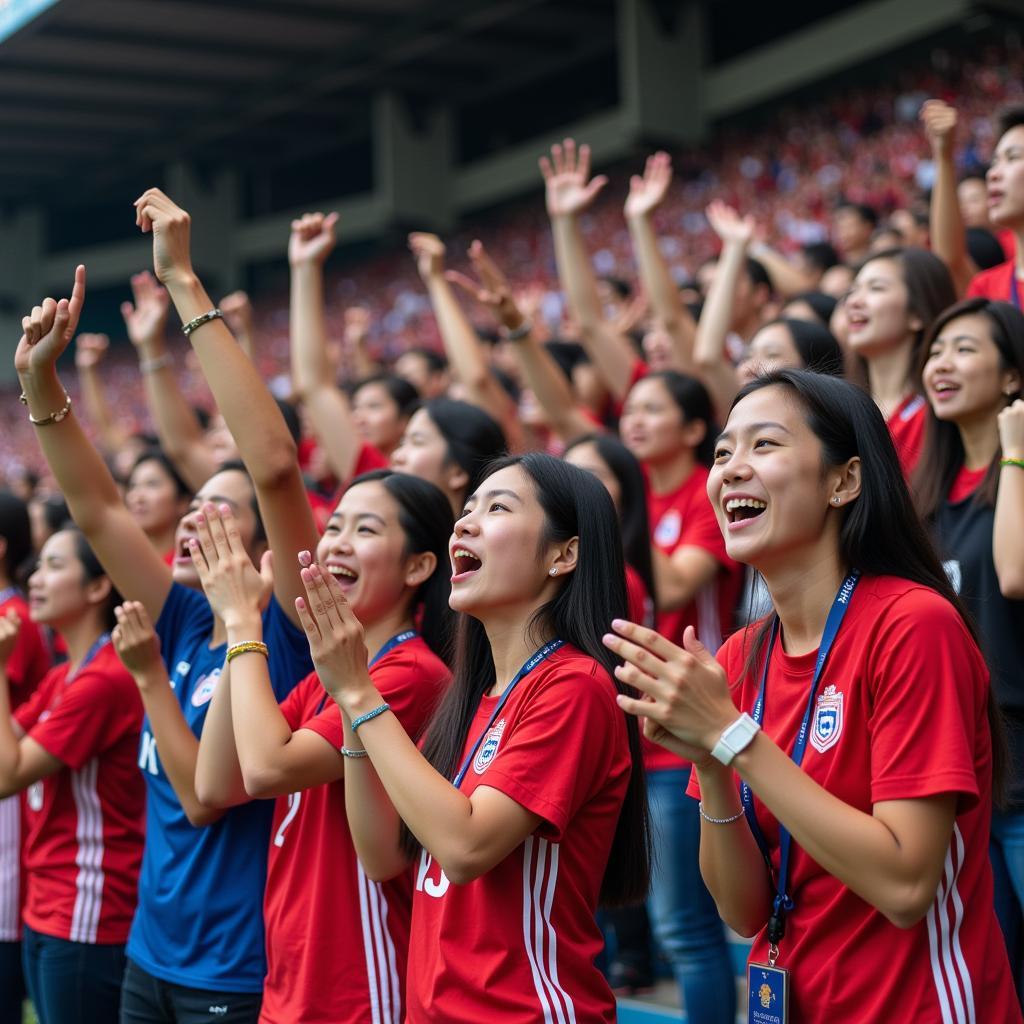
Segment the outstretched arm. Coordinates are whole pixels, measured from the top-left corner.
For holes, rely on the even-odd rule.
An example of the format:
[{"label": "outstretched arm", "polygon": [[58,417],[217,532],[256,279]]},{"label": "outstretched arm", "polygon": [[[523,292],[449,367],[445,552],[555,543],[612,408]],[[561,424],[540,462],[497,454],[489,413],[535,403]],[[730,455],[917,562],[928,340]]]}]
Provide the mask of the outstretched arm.
[{"label": "outstretched arm", "polygon": [[955,283],[958,295],[963,295],[977,269],[968,253],[965,230],[958,200],[954,150],[958,115],[955,108],[940,100],[932,99],[923,104],[920,114],[931,148],[935,167],[935,178],[930,199],[930,230],[932,249],[945,263]]},{"label": "outstretched arm", "polygon": [[198,490],[217,469],[217,463],[206,443],[203,430],[192,408],[181,391],[172,355],[167,348],[166,331],[169,295],[147,270],[132,277],[131,282],[134,302],[123,302],[121,309],[130,341],[137,350],[146,398],[162,448],[193,492]]},{"label": "outstretched arm", "polygon": [[[298,464],[296,447],[278,407],[255,367],[221,320],[213,319],[192,332],[190,339],[208,382],[253,481],[270,547],[281,555],[282,568],[275,578],[275,593],[282,608],[297,623],[293,602],[302,589],[293,555],[316,544],[318,535]],[[159,190],[150,189],[137,202],[139,227],[153,233],[154,263],[159,278],[165,284],[184,324],[210,310],[212,303],[190,265],[190,217]]]},{"label": "outstretched arm", "polygon": [[625,213],[644,288],[648,295],[653,313],[659,323],[672,339],[675,369],[685,373],[693,373],[693,352],[696,324],[682,300],[659,246],[653,223],[654,212],[664,202],[672,177],[671,159],[667,153],[659,152],[648,158],[643,176],[633,175],[630,184],[630,192],[625,205]]},{"label": "outstretched arm", "polygon": [[336,369],[328,355],[323,288],[323,265],[335,245],[336,214],[308,213],[292,223],[288,253],[291,272],[290,326],[291,330],[291,363],[293,383],[333,472],[342,482],[351,479],[361,448],[347,396],[335,382]]},{"label": "outstretched arm", "polygon": [[109,338],[103,334],[82,333],[75,340],[75,363],[78,374],[80,390],[87,416],[96,428],[100,447],[109,456],[114,455],[128,439],[129,433],[117,420],[111,408],[103,387],[99,368],[109,346]]},{"label": "outstretched arm", "polygon": [[255,325],[253,308],[247,292],[235,291],[224,297],[219,305],[228,326],[242,350],[249,359],[253,360],[256,352],[255,337]]},{"label": "outstretched arm", "polygon": [[620,401],[624,399],[638,358],[627,338],[619,334],[606,322],[599,299],[596,280],[579,223],[579,214],[589,207],[607,183],[607,177],[600,176],[590,179],[590,150],[588,145],[580,146],[578,156],[574,140],[566,139],[563,145],[552,146],[551,157],[540,157],[540,168],[545,181],[547,210],[551,220],[559,278],[571,312],[579,327],[580,339],[612,394]]},{"label": "outstretched arm", "polygon": [[[1011,464],[1001,467],[998,487],[993,534],[993,557],[1001,593],[1008,599],[1024,599],[1024,537],[1020,528],[1020,516],[1024,503],[1024,467]],[[1004,459],[1024,460],[1024,400],[1018,398],[1013,404],[1000,412],[998,420],[1002,455]]]},{"label": "outstretched arm", "polygon": [[716,273],[698,324],[695,357],[698,373],[711,394],[717,415],[724,421],[738,389],[735,371],[726,358],[726,342],[732,318],[736,291],[743,271],[748,247],[755,224],[750,216],[741,218],[734,209],[716,200],[707,207],[707,218],[723,243]]},{"label": "outstretched arm", "polygon": [[47,298],[22,320],[23,332],[14,358],[30,417],[41,422],[35,429],[39,444],[69,507],[72,516],[122,596],[141,601],[153,619],[158,617],[171,587],[171,572],[124,504],[108,468],[81,428],[58,376],[55,363],[74,335],[85,298],[86,276],[84,265],[77,267],[71,300]]},{"label": "outstretched arm", "polygon": [[805,292],[816,290],[818,282],[813,275],[802,270],[780,253],[763,241],[754,241],[749,248],[750,254],[762,264],[769,276],[773,291],[787,299]]},{"label": "outstretched arm", "polygon": [[550,429],[565,443],[594,431],[594,424],[584,413],[564,375],[540,340],[536,324],[526,322],[512,294],[505,275],[485,250],[481,241],[473,241],[469,251],[470,260],[479,278],[479,284],[460,272],[448,271],[446,278],[460,287],[482,304],[490,308],[497,322],[510,334],[527,330],[514,344],[525,379],[543,409]]}]

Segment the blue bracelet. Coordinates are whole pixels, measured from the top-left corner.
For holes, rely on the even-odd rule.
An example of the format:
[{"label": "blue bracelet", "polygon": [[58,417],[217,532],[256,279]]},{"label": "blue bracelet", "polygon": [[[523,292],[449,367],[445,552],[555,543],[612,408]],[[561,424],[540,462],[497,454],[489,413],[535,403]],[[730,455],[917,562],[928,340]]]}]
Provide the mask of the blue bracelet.
[{"label": "blue bracelet", "polygon": [[390,704],[384,703],[368,712],[356,718],[352,723],[352,727],[353,733],[357,731],[359,726],[369,721],[390,710]]}]

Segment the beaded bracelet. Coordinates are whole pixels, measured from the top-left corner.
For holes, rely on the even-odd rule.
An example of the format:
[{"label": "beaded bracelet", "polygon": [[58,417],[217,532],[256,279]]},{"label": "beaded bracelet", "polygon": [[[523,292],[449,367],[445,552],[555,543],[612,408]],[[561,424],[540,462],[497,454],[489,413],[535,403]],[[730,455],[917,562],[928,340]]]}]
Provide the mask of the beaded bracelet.
[{"label": "beaded bracelet", "polygon": [[745,815],[743,810],[732,816],[724,818],[715,818],[705,813],[702,801],[698,806],[700,817],[704,820],[712,824],[719,825],[729,824],[737,821]]},{"label": "beaded bracelet", "polygon": [[341,746],[340,751],[345,758],[364,758],[368,757],[367,751],[363,749],[347,748],[349,747]]},{"label": "beaded bracelet", "polygon": [[1001,458],[1000,463],[1000,467],[1013,466],[1019,468],[1024,469],[1024,458]]},{"label": "beaded bracelet", "polygon": [[[29,413],[29,422],[36,426],[43,426],[60,422],[67,416],[71,409],[72,405],[72,401],[70,396],[65,393],[65,402],[61,409],[43,418],[35,418]],[[26,393],[22,392],[19,397],[19,401],[23,404],[27,406],[28,400]]]},{"label": "beaded bracelet", "polygon": [[245,641],[232,645],[228,650],[226,656],[227,663],[229,663],[236,657],[249,652],[257,652],[269,659],[269,650],[266,644],[260,641]]},{"label": "beaded bracelet", "polygon": [[182,325],[182,331],[186,336],[190,336],[196,329],[210,321],[216,319],[223,319],[223,312],[218,308],[214,308],[207,312]]},{"label": "beaded bracelet", "polygon": [[358,730],[359,726],[369,721],[390,710],[390,705],[386,702],[366,713],[356,718],[352,723],[352,731],[355,732]]}]

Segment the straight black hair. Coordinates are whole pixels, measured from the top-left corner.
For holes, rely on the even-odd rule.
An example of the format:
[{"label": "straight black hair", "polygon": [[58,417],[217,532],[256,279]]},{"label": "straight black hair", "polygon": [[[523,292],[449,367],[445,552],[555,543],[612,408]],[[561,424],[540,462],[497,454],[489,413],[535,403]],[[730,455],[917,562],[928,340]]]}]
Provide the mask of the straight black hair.
[{"label": "straight black hair", "polygon": [[157,463],[174,485],[177,497],[191,499],[194,493],[181,476],[174,464],[160,447],[150,447],[142,452],[135,460],[127,476],[126,485],[130,486],[132,477],[137,469],[142,465],[149,462]]},{"label": "straight black hair", "polygon": [[245,476],[252,490],[251,505],[255,518],[255,524],[253,542],[265,541],[267,537],[254,484],[248,469],[243,461],[239,459],[232,459],[226,461],[219,466],[216,472],[219,473],[228,471],[241,473]]},{"label": "straight black hair", "polygon": [[[859,497],[843,509],[839,540],[839,559],[845,570],[856,569],[869,576],[891,575],[906,579],[937,592],[955,608],[976,643],[980,640],[971,616],[950,583],[910,495],[888,427],[875,401],[862,389],[840,378],[788,368],[759,377],[742,388],[733,403],[733,407],[750,395],[769,386],[783,389],[802,407],[807,424],[822,444],[823,469],[841,465],[855,457],[860,458],[861,486]],[[1001,719],[989,688],[988,715],[992,735],[993,793],[1001,801],[1006,769],[1006,751]],[[762,622],[751,647],[745,671],[752,672],[762,662],[771,619]]]},{"label": "straight black hair", "polygon": [[368,376],[356,382],[350,389],[350,393],[353,397],[363,388],[372,384],[378,384],[382,386],[396,406],[400,417],[407,418],[414,412],[420,400],[420,396],[415,386],[403,378],[391,373],[382,372]]},{"label": "straight black hair", "polygon": [[618,482],[621,494],[619,516],[625,562],[640,576],[656,609],[657,600],[651,554],[651,542],[645,482],[640,462],[618,438],[608,433],[594,433],[574,439],[565,449],[565,455],[581,444],[589,443],[594,445],[598,455],[611,471]]},{"label": "straight black hair", "polygon": [[[72,537],[76,556],[83,567],[83,582],[88,583],[97,579],[109,577],[90,545],[85,535],[70,519],[56,532],[68,532]],[[102,610],[104,614],[104,626],[106,631],[112,630],[116,624],[114,609],[124,600],[110,579],[111,588]]]},{"label": "straight black hair", "polygon": [[346,490],[363,483],[379,482],[399,506],[399,523],[406,537],[404,556],[426,552],[435,554],[436,568],[414,593],[410,608],[420,633],[430,649],[451,667],[455,616],[448,603],[450,592],[450,564],[448,545],[453,530],[453,517],[449,500],[438,487],[421,478],[387,469],[378,469],[360,475],[349,484]]},{"label": "straight black hair", "polygon": [[440,397],[423,403],[422,407],[444,438],[448,446],[447,459],[465,471],[468,477],[463,499],[475,490],[481,474],[489,463],[506,452],[507,444],[504,432],[496,420],[477,406],[463,401]]},{"label": "straight black hair", "polygon": [[[964,452],[960,432],[956,424],[938,419],[929,403],[926,422],[924,447],[914,474],[914,491],[918,509],[927,521],[936,516],[963,464]],[[961,316],[980,315],[987,319],[992,340],[998,350],[1001,370],[1017,370],[1024,381],[1024,314],[1010,303],[977,297],[962,300],[943,312],[932,325],[921,351],[917,370],[920,377],[928,358],[930,346],[947,325]],[[996,451],[980,486],[972,499],[984,505],[995,506],[1002,453],[1000,446]],[[1019,389],[1007,397],[1007,405],[1022,396]]]},{"label": "straight black hair", "polygon": [[32,553],[31,527],[27,504],[9,490],[3,488],[0,492],[0,535],[6,543],[3,559],[4,571],[11,583],[21,586],[25,582],[23,571]]},{"label": "straight black hair", "polygon": [[[481,480],[509,466],[519,466],[531,480],[546,518],[544,542],[580,538],[576,570],[564,577],[553,600],[538,610],[527,631],[537,646],[556,636],[591,657],[607,671],[619,693],[633,693],[615,678],[614,667],[620,663],[601,642],[613,619],[625,616],[627,605],[622,548],[616,512],[607,490],[594,476],[556,458],[538,452],[494,461]],[[422,747],[424,756],[446,779],[454,778],[481,698],[495,682],[495,668],[487,636],[481,621],[466,615],[460,617],[457,635],[454,679],[426,729]],[[608,906],[636,902],[646,896],[650,878],[651,842],[644,772],[636,718],[626,716],[632,770],[601,888],[601,901]],[[414,857],[419,845],[409,831],[403,829],[403,846]]]},{"label": "straight black hair", "polygon": [[703,421],[707,427],[703,440],[696,446],[695,453],[698,462],[705,466],[710,466],[713,460],[715,438],[717,430],[713,415],[712,401],[706,388],[697,378],[672,370],[664,370],[650,373],[640,380],[661,380],[672,399],[682,412],[684,422]]},{"label": "straight black hair", "polygon": [[790,317],[781,317],[770,323],[778,323],[785,327],[790,336],[805,369],[834,376],[842,376],[844,372],[844,355],[841,347],[829,329],[821,324]]},{"label": "straight black hair", "polygon": [[830,322],[838,301],[835,297],[819,291],[808,291],[796,295],[788,299],[782,308],[781,316],[786,317],[786,309],[792,304],[803,302],[810,308],[820,322],[827,328]]}]

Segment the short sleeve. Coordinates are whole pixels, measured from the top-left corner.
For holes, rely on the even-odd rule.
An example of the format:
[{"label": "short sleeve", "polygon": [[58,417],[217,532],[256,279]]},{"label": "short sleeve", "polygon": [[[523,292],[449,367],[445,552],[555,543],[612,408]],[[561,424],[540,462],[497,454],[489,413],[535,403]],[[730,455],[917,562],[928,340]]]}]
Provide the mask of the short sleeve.
[{"label": "short sleeve", "polygon": [[29,732],[29,736],[55,757],[74,770],[78,770],[93,757],[107,750],[133,729],[137,732],[141,726],[143,711],[136,687],[128,674],[97,667],[95,671],[86,670],[67,687],[59,702],[45,720],[36,722]]},{"label": "short sleeve", "polygon": [[22,700],[33,690],[49,668],[49,656],[39,626],[23,617],[14,648],[6,666],[6,673],[12,688],[11,700],[20,703],[19,696]]},{"label": "short sleeve", "polygon": [[269,650],[269,669],[272,688],[279,703],[295,688],[297,682],[307,676],[312,670],[312,661],[305,632],[289,620],[276,598],[272,597],[263,617],[264,638]]},{"label": "short sleeve", "polygon": [[15,710],[12,717],[24,732],[28,733],[36,723],[47,706],[54,684],[55,678],[54,674],[48,674],[41,682],[26,701]]},{"label": "short sleeve", "polygon": [[161,643],[161,650],[169,671],[173,674],[174,667],[170,660],[174,655],[176,647],[183,637],[196,635],[203,636],[212,632],[213,615],[205,596],[178,583],[173,583],[154,627]]},{"label": "short sleeve", "polygon": [[497,789],[551,825],[549,838],[556,843],[578,810],[603,786],[617,762],[624,758],[625,771],[630,769],[624,716],[615,703],[612,686],[591,672],[568,666],[553,680],[530,696],[478,785]]},{"label": "short sleeve", "polygon": [[307,709],[309,705],[311,692],[318,691],[324,695],[324,691],[320,687],[318,678],[314,671],[300,681],[280,703],[279,708],[289,727],[294,733],[304,722],[308,718]]},{"label": "short sleeve", "polygon": [[728,569],[736,566],[727,554],[724,539],[711,503],[702,487],[698,492],[694,493],[684,513],[679,539],[675,547],[676,552],[683,547],[698,547],[708,552],[722,565]]},{"label": "short sleeve", "polygon": [[984,716],[988,677],[980,652],[954,608],[936,594],[913,590],[892,606],[874,645],[870,668],[873,703],[869,721],[871,736],[871,802],[919,798],[952,792],[961,795],[961,811],[974,804],[979,796],[976,768],[979,722]]},{"label": "short sleeve", "polygon": [[364,473],[389,467],[389,461],[386,455],[378,449],[366,442],[362,442],[350,480],[350,481]]}]

